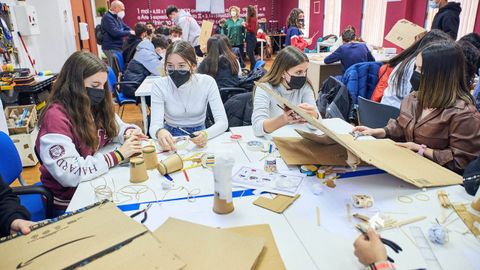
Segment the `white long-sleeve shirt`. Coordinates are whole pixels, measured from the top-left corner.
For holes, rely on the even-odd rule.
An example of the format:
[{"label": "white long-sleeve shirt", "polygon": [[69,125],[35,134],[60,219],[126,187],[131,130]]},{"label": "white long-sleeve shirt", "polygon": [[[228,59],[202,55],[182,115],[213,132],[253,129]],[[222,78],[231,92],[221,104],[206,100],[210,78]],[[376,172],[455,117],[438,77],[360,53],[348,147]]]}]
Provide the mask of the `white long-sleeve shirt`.
[{"label": "white long-sleeve shirt", "polygon": [[[253,112],[252,117],[252,125],[255,136],[263,136],[267,134],[264,130],[263,125],[265,120],[276,117],[284,113],[277,105],[278,103],[267,93],[258,86],[255,91]],[[288,90],[281,84],[275,87],[268,83],[264,83],[265,86],[276,91],[280,95],[296,105],[303,103],[309,104],[317,108],[313,90],[309,83],[307,83],[300,89],[296,89]]]},{"label": "white long-sleeve shirt", "polygon": [[[401,80],[400,85],[395,85],[396,75],[398,71],[400,64],[395,67],[390,76],[388,82],[388,86],[385,90],[382,98],[381,103],[399,108],[404,97],[410,94],[412,87],[410,80],[414,71],[415,59],[414,57],[405,67],[405,71]],[[396,91],[397,88],[400,88],[400,96],[397,96]]]},{"label": "white long-sleeve shirt", "polygon": [[210,127],[206,130],[209,138],[215,137],[226,131],[228,127],[228,122],[226,114],[215,79],[207,75],[199,74],[192,74],[190,81],[177,88],[169,76],[163,77],[156,80],[153,86],[152,92],[151,109],[151,117],[150,134],[154,139],[158,130],[164,127],[164,122],[173,127],[195,127],[205,124],[207,104],[209,104],[214,118],[215,124]]}]

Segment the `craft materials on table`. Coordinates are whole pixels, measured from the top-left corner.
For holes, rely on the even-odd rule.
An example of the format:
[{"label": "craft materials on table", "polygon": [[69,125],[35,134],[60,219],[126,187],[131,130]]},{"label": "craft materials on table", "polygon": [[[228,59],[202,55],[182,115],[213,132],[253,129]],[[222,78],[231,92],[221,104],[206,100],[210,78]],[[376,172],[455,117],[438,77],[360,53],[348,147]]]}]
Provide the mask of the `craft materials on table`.
[{"label": "craft materials on table", "polygon": [[366,195],[353,195],[352,198],[352,203],[354,207],[359,208],[368,208],[373,206],[374,202],[374,201],[373,197]]},{"label": "craft materials on table", "polygon": [[231,180],[232,171],[235,161],[232,153],[223,152],[225,153],[218,153],[216,157],[215,164],[213,168],[214,180],[214,202],[213,211],[218,214],[228,214],[234,210],[232,195],[232,178]]},{"label": "craft materials on table", "polygon": [[143,157],[145,161],[147,170],[156,169],[158,166],[158,160],[156,150],[154,145],[146,145],[148,146],[144,146],[142,150],[143,154]]},{"label": "craft materials on table", "polygon": [[480,211],[480,187],[477,191],[475,196],[471,204],[471,206],[474,210],[479,211]]},{"label": "craft materials on table", "polygon": [[[389,247],[396,253],[398,253],[403,250],[399,245],[392,241],[384,238],[380,238],[380,241],[385,245]],[[367,232],[370,226],[368,224],[364,223],[360,223],[355,226],[367,239],[368,241],[368,236]],[[387,256],[388,261],[393,262],[391,263],[395,262],[392,258]]]},{"label": "craft materials on table", "polygon": [[436,256],[433,251],[431,246],[429,242],[426,238],[421,228],[417,226],[411,226],[409,228],[416,246],[420,251],[427,265],[427,269],[442,269],[442,268]]},{"label": "craft materials on table", "polygon": [[191,138],[195,138],[197,136],[187,131],[180,127],[178,127],[179,130],[183,132]]},{"label": "craft materials on table", "polygon": [[146,181],[150,177],[148,177],[146,165],[144,159],[140,157],[134,157],[130,159],[130,166],[131,164],[130,171],[130,182],[133,183],[140,183]]},{"label": "craft materials on table", "polygon": [[244,166],[236,172],[232,179],[232,183],[236,186],[257,189],[262,191],[266,191],[279,194],[283,194],[288,196],[292,196],[296,194],[304,176],[295,174],[285,173],[269,173],[263,170],[253,168]]},{"label": "craft materials on table", "polygon": [[276,159],[276,158],[272,152],[273,148],[273,146],[274,145],[270,144],[269,149],[269,154],[265,160],[264,170],[269,173],[273,173],[277,172]]},{"label": "craft materials on table", "polygon": [[300,167],[300,171],[301,173],[306,175],[307,176],[315,176],[318,170],[318,167],[314,165],[303,165]]},{"label": "craft materials on table", "polygon": [[230,137],[230,138],[233,142],[237,142],[242,140],[242,135],[238,134],[232,134]]},{"label": "craft materials on table", "polygon": [[[215,156],[213,153],[209,153],[197,152],[192,155],[187,157],[183,157],[184,166],[183,170],[193,169],[198,167],[209,168],[213,167],[215,164]],[[191,162],[191,164],[186,164],[187,162]]]},{"label": "craft materials on table", "polygon": [[253,204],[274,212],[280,214],[284,212],[293,202],[297,200],[300,196],[299,194],[295,196],[289,196],[278,194],[272,199],[268,198],[264,196],[259,196],[253,203]]},{"label": "craft materials on table", "polygon": [[448,231],[446,227],[440,224],[436,224],[430,228],[429,231],[429,238],[431,242],[437,244],[442,245],[446,244],[449,240],[449,236]]},{"label": "craft materials on table", "polygon": [[322,225],[320,223],[320,209],[317,205],[316,210],[317,225],[318,226]]},{"label": "craft materials on table", "polygon": [[442,207],[445,208],[449,208],[451,205],[451,203],[448,197],[448,195],[444,190],[440,190],[438,191],[437,192],[438,198]]},{"label": "craft materials on table", "polygon": [[162,176],[163,175],[164,175],[179,171],[183,169],[183,165],[184,165],[183,161],[180,155],[176,153],[174,153],[165,159],[159,162],[158,166],[158,170]]},{"label": "craft materials on table", "polygon": [[264,143],[260,141],[254,140],[250,141],[249,141],[246,143],[247,147],[248,150],[257,152],[264,151]]}]

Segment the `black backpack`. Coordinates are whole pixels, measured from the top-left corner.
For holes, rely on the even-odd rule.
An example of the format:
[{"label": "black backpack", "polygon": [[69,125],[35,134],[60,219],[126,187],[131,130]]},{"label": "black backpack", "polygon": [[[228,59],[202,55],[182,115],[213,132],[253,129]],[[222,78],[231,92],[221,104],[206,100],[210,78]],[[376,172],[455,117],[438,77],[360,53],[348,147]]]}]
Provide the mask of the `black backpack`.
[{"label": "black backpack", "polygon": [[104,32],[101,26],[101,24],[99,24],[95,27],[94,31],[96,40],[96,42],[98,45],[102,45],[103,41]]}]

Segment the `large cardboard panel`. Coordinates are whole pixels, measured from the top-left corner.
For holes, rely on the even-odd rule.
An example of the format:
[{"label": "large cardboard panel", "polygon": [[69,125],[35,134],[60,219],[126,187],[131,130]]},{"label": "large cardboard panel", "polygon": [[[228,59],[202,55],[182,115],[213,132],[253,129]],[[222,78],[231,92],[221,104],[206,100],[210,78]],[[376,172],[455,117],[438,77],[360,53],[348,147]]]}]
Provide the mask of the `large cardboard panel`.
[{"label": "large cardboard panel", "polygon": [[303,118],[309,123],[323,132],[329,137],[344,147],[349,152],[353,154],[362,160],[376,167],[384,170],[390,174],[399,178],[420,188],[427,187],[453,185],[462,183],[462,177],[426,158],[414,153],[409,150],[396,145],[392,140],[373,140],[369,141],[361,140],[355,140],[352,135],[344,134],[345,135],[337,134],[322,124],[321,120],[315,119],[298,107],[276,93],[265,85],[256,83],[256,85],[271,95],[280,105],[289,107]]},{"label": "large cardboard panel", "polygon": [[124,214],[112,203],[106,203],[52,223],[34,230],[30,234],[19,236],[1,243],[0,250],[2,257],[0,261],[0,269],[23,269],[27,270],[34,269],[61,269],[69,267],[127,241],[143,234],[147,231],[146,227],[129,218]]},{"label": "large cardboard panel", "polygon": [[415,41],[416,37],[426,32],[427,31],[423,28],[405,19],[400,19],[394,26],[390,31],[385,38],[387,40],[403,49],[405,49],[412,45]]},{"label": "large cardboard panel", "polygon": [[201,28],[201,32],[199,38],[199,42],[200,48],[205,49],[207,48],[207,43],[209,38],[211,37],[213,29],[213,22],[205,20],[203,20],[202,23]]},{"label": "large cardboard panel", "polygon": [[262,225],[257,225],[238,227],[226,228],[222,230],[236,233],[242,235],[246,237],[254,237],[261,238],[265,239],[265,246],[259,258],[255,267],[255,270],[269,270],[273,269],[280,270],[286,269],[278,249],[273,235],[269,225],[267,224],[260,224]]}]

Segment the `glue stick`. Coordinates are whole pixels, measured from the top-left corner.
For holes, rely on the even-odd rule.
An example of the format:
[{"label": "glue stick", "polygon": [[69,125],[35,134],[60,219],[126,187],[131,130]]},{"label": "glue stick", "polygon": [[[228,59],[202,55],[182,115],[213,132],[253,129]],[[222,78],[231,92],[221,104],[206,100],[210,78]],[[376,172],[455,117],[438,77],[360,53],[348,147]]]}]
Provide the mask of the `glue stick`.
[{"label": "glue stick", "polygon": [[270,144],[269,149],[269,153],[265,160],[264,170],[269,173],[272,173],[277,172],[276,159],[275,155],[273,153],[273,144]]}]

